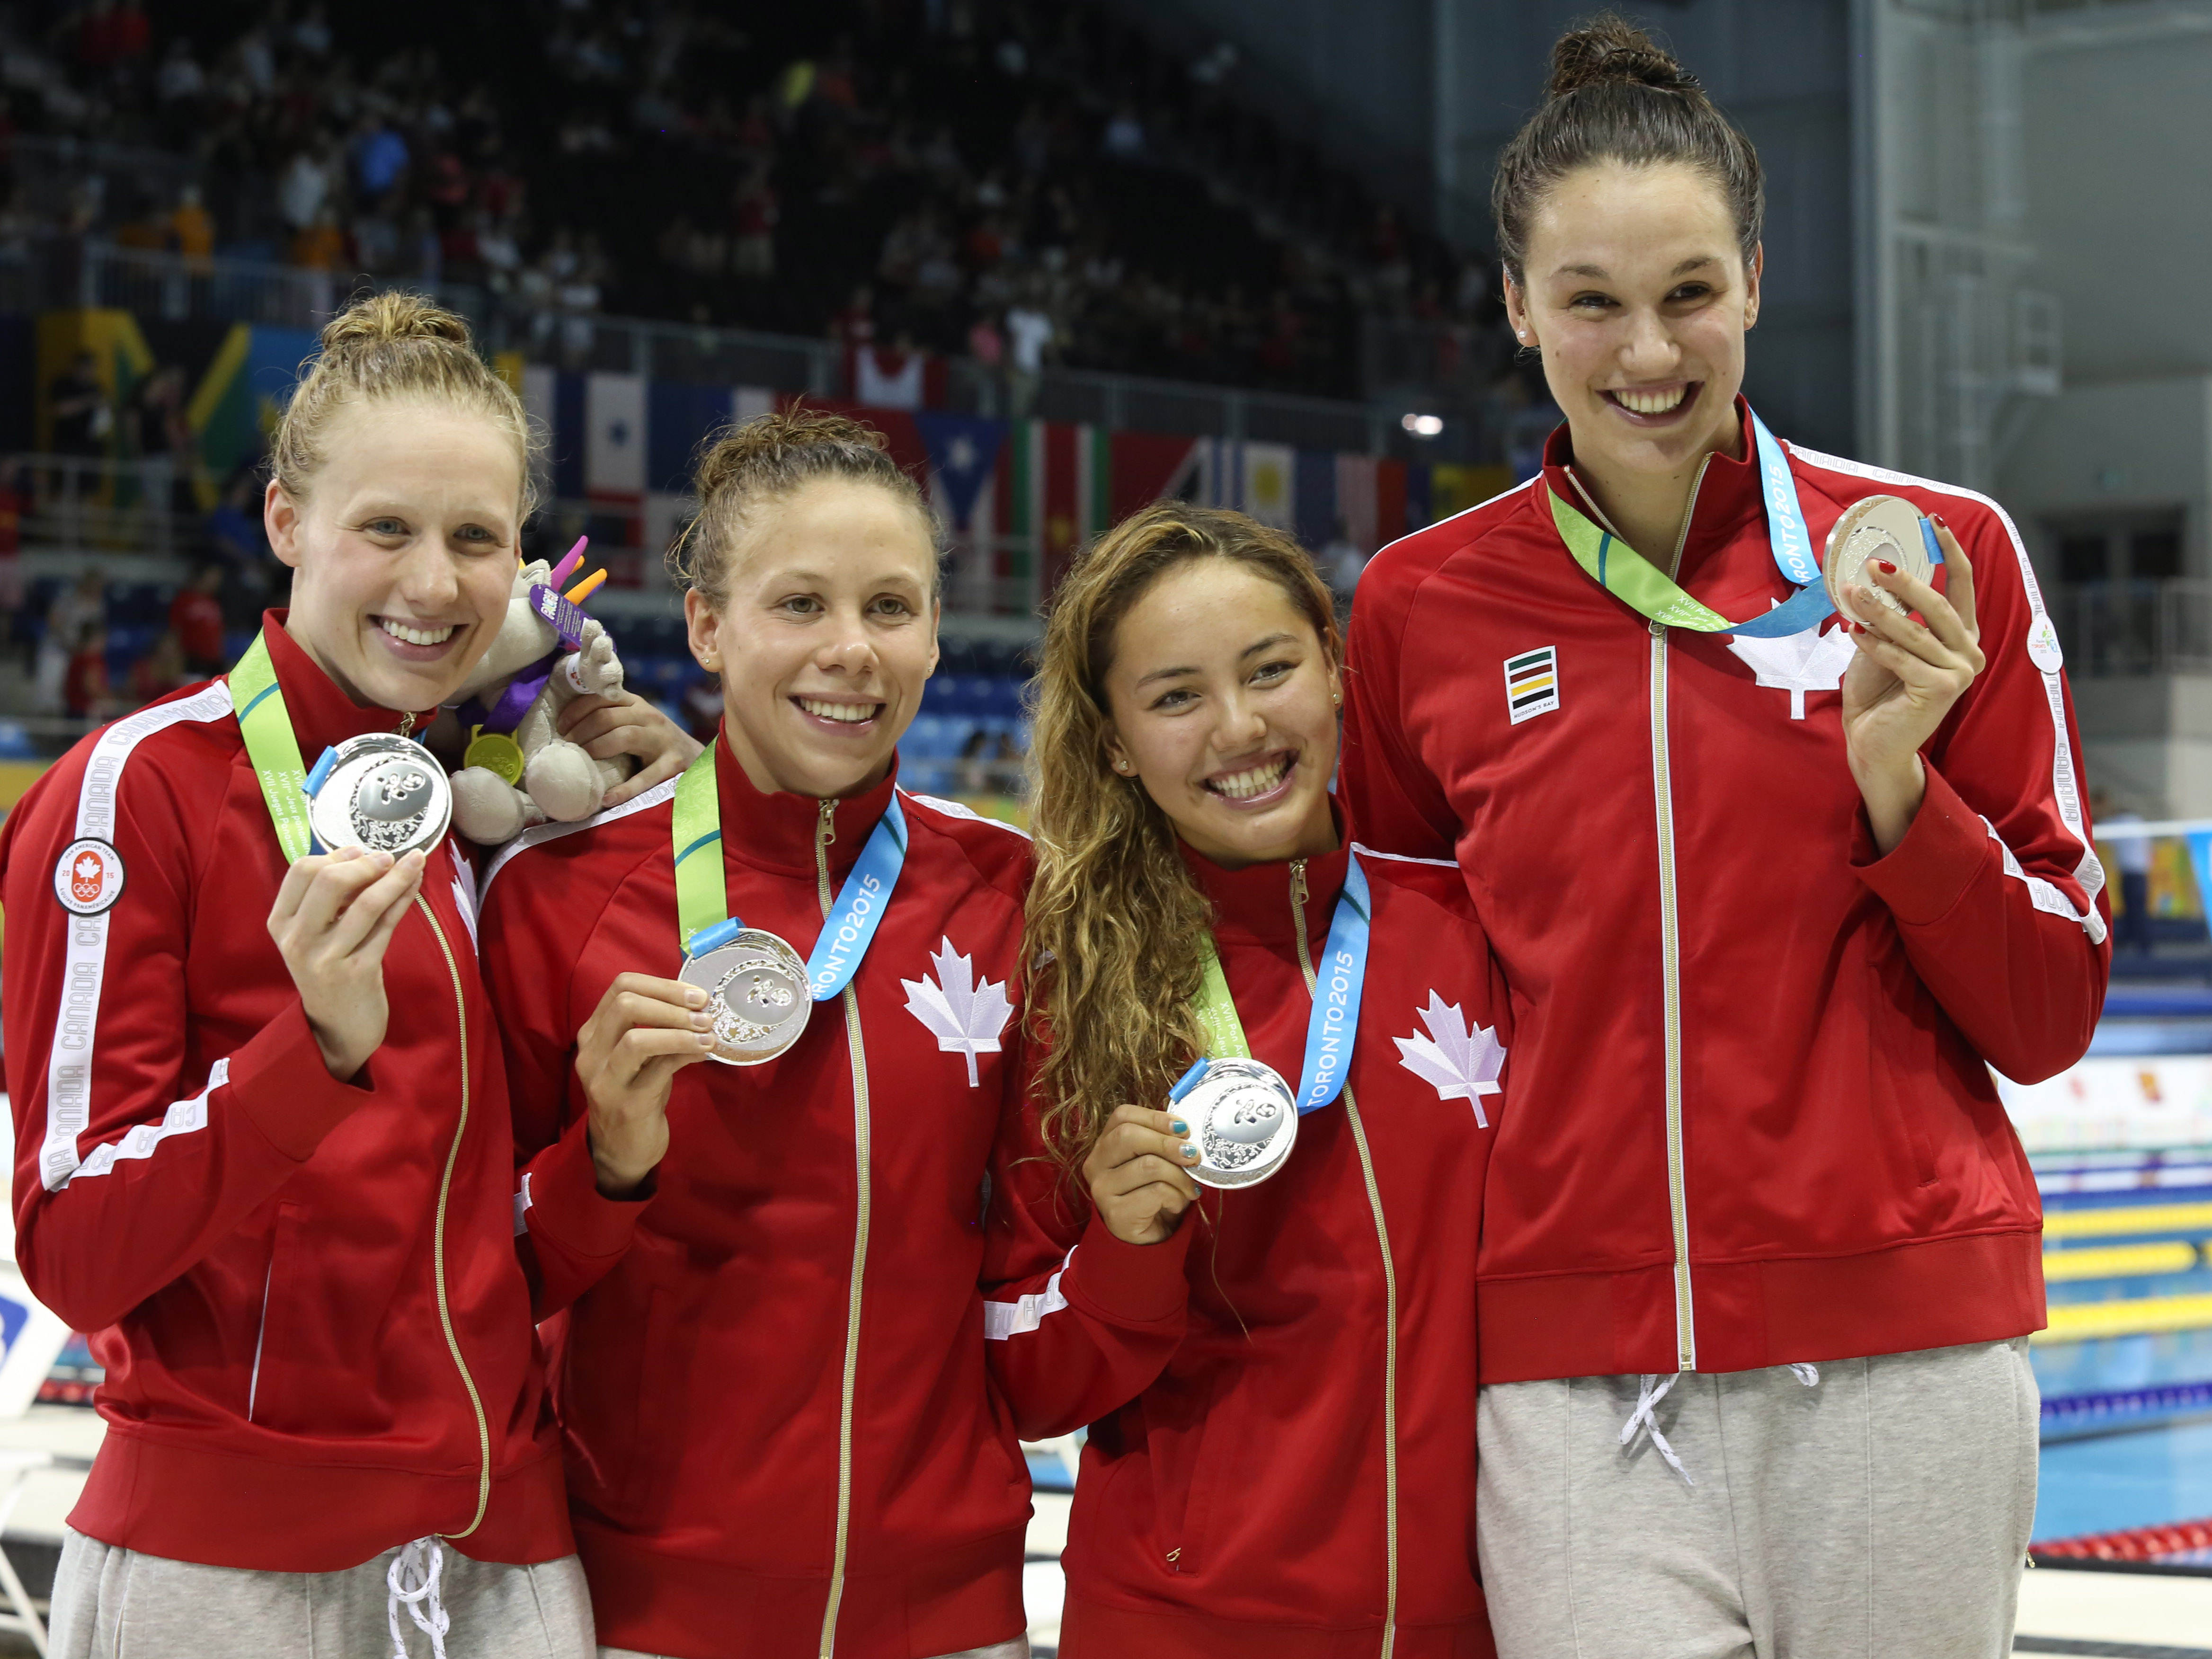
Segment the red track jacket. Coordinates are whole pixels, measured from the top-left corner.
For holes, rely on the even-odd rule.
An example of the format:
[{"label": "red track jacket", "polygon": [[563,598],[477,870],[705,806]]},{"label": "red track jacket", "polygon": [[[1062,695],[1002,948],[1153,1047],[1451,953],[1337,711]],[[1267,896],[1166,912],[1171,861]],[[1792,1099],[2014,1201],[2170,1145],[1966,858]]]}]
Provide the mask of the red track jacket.
[{"label": "red track jacket", "polygon": [[[1395,544],[1369,565],[1354,611],[1341,787],[1368,836],[1393,851],[1455,857],[1515,997],[1517,1096],[1494,1158],[1481,1253],[1483,1380],[1751,1368],[2012,1338],[2044,1324],[2039,1194],[1985,1064],[2023,1081],[2051,1076],[2083,1054],[2100,1009],[2109,963],[2106,910],[2079,786],[2073,720],[2057,650],[2027,556],[2001,508],[1974,495],[1793,448],[1790,459],[1815,547],[1850,501],[1891,492],[1946,519],[1972,561],[1986,670],[1926,747],[1927,797],[1904,842],[1878,858],[1845,758],[1838,685],[1850,652],[1827,635],[1798,653],[1650,623],[1585,575],[1561,542],[1535,482]],[[1772,560],[1749,432],[1740,462],[1716,453],[1701,471],[1678,555],[1678,580],[1724,616],[1752,616],[1788,594]],[[1543,483],[1575,500],[1564,428],[1548,447]]]},{"label": "red track jacket", "polygon": [[[1006,1277],[988,1306],[993,1365],[1025,1435],[1042,1437],[1092,1423],[1071,1517],[1061,1652],[1068,1659],[1252,1655],[1257,1659],[1361,1659],[1382,1653],[1386,1620],[1395,1625],[1395,1659],[1486,1659],[1493,1652],[1474,1552],[1476,1274],[1486,1165],[1504,1110],[1479,1033],[1498,1025],[1504,995],[1455,868],[1363,854],[1374,902],[1369,968],[1346,1095],[1304,1118],[1285,1169],[1250,1189],[1208,1193],[1170,1241],[1142,1248],[1119,1242],[1090,1211],[1085,1193],[1041,1161],[1010,1167],[994,1231],[993,1262]],[[1311,1002],[1302,956],[1319,963],[1349,854],[1309,860],[1301,903],[1295,866],[1275,863],[1231,872],[1185,852],[1218,914],[1217,943],[1254,1054],[1297,1080]]]},{"label": "red track jacket", "polygon": [[[503,1073],[473,951],[473,880],[450,840],[430,855],[417,906],[399,924],[385,957],[390,1031],[353,1085],[329,1076],[265,921],[287,866],[222,680],[191,687],[88,737],[41,777],[0,832],[7,1071],[15,1119],[17,1254],[32,1291],[91,1339],[106,1375],[97,1403],[110,1426],[71,1524],[120,1547],[214,1565],[299,1571],[343,1570],[429,1532],[485,1561],[543,1562],[573,1551],[524,1275],[511,1241],[512,1152]],[[303,756],[360,732],[395,730],[399,714],[351,704],[269,613],[264,634]]]},{"label": "red track jacket", "polygon": [[[910,839],[906,864],[848,999],[819,1008],[792,1050],[757,1068],[702,1063],[678,1074],[669,1106],[671,1145],[647,1198],[617,1204],[596,1191],[574,1037],[620,972],[675,975],[680,964],[671,836],[673,781],[587,823],[530,830],[487,874],[484,954],[507,1049],[519,1142],[529,1160],[516,1204],[549,1308],[572,1304],[557,1382],[576,1529],[603,1643],[685,1659],[810,1659],[834,1639],[837,1659],[913,1659],[1010,1639],[1025,1627],[1020,1582],[1030,1480],[1017,1438],[986,1377],[981,1291],[984,1178],[1003,1118],[1018,1121],[1020,945],[1026,838],[950,804],[902,795]],[[755,790],[726,746],[718,766],[728,898],[734,912],[808,952],[820,931],[825,901],[858,857],[894,786],[836,804]],[[969,1012],[956,1031],[925,1022],[934,984]]]}]

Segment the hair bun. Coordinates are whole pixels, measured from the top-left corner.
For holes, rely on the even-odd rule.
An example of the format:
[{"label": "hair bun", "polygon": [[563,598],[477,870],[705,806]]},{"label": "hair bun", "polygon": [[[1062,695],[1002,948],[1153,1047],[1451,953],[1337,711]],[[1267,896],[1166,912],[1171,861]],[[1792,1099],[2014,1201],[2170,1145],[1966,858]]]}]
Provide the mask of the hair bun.
[{"label": "hair bun", "polygon": [[695,494],[703,501],[719,492],[726,484],[762,467],[780,471],[794,451],[811,449],[838,450],[849,455],[858,448],[888,452],[888,440],[876,429],[848,416],[794,404],[787,409],[760,416],[729,428],[714,441],[699,463],[694,485]]},{"label": "hair bun", "polygon": [[399,342],[415,340],[445,342],[467,349],[473,345],[471,327],[462,317],[424,297],[404,290],[390,290],[362,297],[331,319],[320,333],[321,347],[325,355],[343,356],[356,354]]},{"label": "hair bun", "polygon": [[1699,91],[1701,83],[1641,30],[1615,14],[1607,14],[1561,36],[1553,49],[1547,95],[1555,100],[1586,87],[1611,84],[1642,85],[1661,90],[1687,93]]}]

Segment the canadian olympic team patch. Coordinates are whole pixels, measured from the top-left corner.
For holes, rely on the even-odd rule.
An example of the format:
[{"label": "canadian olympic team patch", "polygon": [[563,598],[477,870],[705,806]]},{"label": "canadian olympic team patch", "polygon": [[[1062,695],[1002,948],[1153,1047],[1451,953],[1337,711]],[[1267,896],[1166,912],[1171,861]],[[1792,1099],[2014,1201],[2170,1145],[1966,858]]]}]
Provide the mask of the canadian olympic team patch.
[{"label": "canadian olympic team patch", "polygon": [[117,848],[107,842],[95,838],[82,838],[70,843],[64,851],[56,867],[54,880],[56,896],[64,908],[81,916],[104,913],[119,899],[125,884],[125,866]]}]

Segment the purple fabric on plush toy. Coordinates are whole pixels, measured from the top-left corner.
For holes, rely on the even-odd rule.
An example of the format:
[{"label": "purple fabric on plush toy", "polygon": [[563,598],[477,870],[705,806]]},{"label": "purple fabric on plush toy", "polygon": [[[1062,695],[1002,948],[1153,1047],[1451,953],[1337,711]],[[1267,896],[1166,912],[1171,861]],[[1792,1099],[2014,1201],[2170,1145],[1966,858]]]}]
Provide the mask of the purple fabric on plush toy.
[{"label": "purple fabric on plush toy", "polygon": [[551,665],[557,658],[558,653],[550,654],[533,667],[543,671],[511,681],[491,706],[472,698],[460,707],[459,717],[465,728],[481,727],[484,732],[511,735],[550,677]]}]

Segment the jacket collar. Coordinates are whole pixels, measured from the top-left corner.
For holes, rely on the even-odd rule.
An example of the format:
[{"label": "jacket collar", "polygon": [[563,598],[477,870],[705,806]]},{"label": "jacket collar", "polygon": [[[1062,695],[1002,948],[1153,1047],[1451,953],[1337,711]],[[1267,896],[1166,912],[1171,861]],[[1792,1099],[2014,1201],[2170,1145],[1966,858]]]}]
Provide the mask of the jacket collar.
[{"label": "jacket collar", "polygon": [[[780,874],[813,877],[822,802],[811,797],[787,792],[763,793],[755,787],[728,744],[726,731],[718,728],[716,775],[726,857],[757,869]],[[890,802],[896,786],[898,763],[895,753],[890,772],[882,782],[863,793],[836,801],[834,810],[835,838],[829,850],[829,866],[834,881],[855,864],[868,836]]]},{"label": "jacket collar", "polygon": [[[1735,400],[1742,459],[1734,459],[1718,449],[1708,456],[1696,483],[1680,564],[1674,574],[1677,582],[1686,580],[1708,557],[1741,537],[1747,523],[1756,521],[1764,529],[1763,488],[1747,402],[1740,395]],[[1545,447],[1543,471],[1547,487],[1573,507],[1588,514],[1589,507],[1572,480],[1573,459],[1570,428],[1564,423],[1553,432]],[[1635,550],[1663,574],[1667,572],[1674,550],[1669,546]]]},{"label": "jacket collar", "polygon": [[[289,611],[279,608],[264,612],[262,632],[289,717],[306,763],[311,767],[323,749],[371,732],[397,732],[404,717],[401,711],[355,704],[284,627]],[[417,728],[426,728],[433,711],[417,715]]]},{"label": "jacket collar", "polygon": [[[1178,847],[1190,872],[1215,909],[1217,934],[1236,936],[1294,951],[1291,860],[1257,864],[1234,870],[1223,867],[1178,840]],[[1305,915],[1310,945],[1316,951],[1326,937],[1336,901],[1342,889],[1350,858],[1351,829],[1340,805],[1334,807],[1340,839],[1336,850],[1305,860],[1307,891]]]}]

